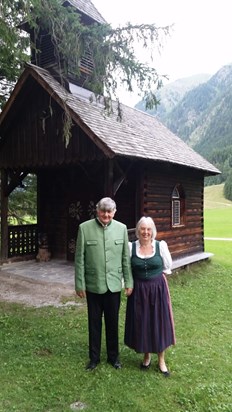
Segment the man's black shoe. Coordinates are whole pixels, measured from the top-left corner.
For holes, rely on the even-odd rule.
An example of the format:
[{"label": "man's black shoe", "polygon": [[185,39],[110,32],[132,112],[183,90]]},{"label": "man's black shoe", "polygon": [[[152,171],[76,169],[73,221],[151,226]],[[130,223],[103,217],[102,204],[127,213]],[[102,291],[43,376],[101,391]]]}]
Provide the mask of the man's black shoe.
[{"label": "man's black shoe", "polygon": [[116,362],[111,365],[116,369],[121,369],[122,367],[122,365],[118,359]]},{"label": "man's black shoe", "polygon": [[121,369],[122,367],[122,365],[119,360],[115,360],[117,361],[108,361],[108,363],[109,363],[116,369]]},{"label": "man's black shoe", "polygon": [[99,362],[95,362],[91,361],[87,364],[86,369],[87,371],[91,371],[95,369],[97,366]]}]

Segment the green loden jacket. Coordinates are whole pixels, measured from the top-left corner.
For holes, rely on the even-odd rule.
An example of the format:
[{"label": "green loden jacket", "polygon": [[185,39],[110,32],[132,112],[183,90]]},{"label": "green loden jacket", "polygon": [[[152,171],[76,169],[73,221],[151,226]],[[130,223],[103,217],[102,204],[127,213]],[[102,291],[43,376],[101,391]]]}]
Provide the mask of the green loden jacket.
[{"label": "green loden jacket", "polygon": [[75,287],[76,291],[88,291],[93,293],[104,294],[108,289],[112,292],[119,292],[122,288],[122,281],[124,281],[125,288],[133,288],[133,282],[129,253],[127,227],[123,224],[113,219],[108,226],[103,227],[97,219],[93,219],[80,224],[77,237],[75,259]]}]

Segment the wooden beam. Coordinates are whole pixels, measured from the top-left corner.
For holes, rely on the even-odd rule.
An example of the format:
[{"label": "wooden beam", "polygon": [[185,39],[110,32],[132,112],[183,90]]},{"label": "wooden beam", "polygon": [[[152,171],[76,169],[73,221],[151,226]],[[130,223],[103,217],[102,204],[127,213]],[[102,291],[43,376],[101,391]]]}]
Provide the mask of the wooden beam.
[{"label": "wooden beam", "polygon": [[105,176],[104,189],[105,193],[104,195],[108,197],[108,196],[113,198],[114,193],[113,192],[114,171],[114,160],[112,159],[107,159],[105,162]]},{"label": "wooden beam", "polygon": [[134,163],[131,161],[129,165],[126,169],[125,171],[121,168],[117,161],[115,159],[114,163],[118,170],[121,175],[115,182],[114,180],[113,188],[113,192],[114,196],[115,196],[120,187],[127,177],[129,171]]},{"label": "wooden beam", "polygon": [[8,215],[8,197],[6,194],[7,182],[8,178],[7,173],[5,170],[1,170],[1,262],[7,260],[8,256],[8,223],[7,219]]},{"label": "wooden beam", "polygon": [[8,197],[17,186],[21,185],[23,180],[28,174],[28,172],[14,172],[14,171],[9,175],[10,181],[7,185],[5,189],[5,195]]}]

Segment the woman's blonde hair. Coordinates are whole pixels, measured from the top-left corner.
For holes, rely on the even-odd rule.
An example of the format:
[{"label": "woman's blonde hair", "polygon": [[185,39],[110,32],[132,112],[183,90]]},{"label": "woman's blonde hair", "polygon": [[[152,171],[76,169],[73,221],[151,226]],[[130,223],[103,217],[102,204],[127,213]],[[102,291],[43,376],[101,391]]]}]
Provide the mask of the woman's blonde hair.
[{"label": "woman's blonde hair", "polygon": [[143,223],[144,224],[147,226],[151,227],[152,231],[153,240],[154,239],[155,239],[157,234],[157,230],[154,222],[152,218],[150,217],[146,217],[144,216],[140,218],[141,219],[137,222],[136,229],[136,234],[137,238],[139,237],[139,233],[140,227]]}]

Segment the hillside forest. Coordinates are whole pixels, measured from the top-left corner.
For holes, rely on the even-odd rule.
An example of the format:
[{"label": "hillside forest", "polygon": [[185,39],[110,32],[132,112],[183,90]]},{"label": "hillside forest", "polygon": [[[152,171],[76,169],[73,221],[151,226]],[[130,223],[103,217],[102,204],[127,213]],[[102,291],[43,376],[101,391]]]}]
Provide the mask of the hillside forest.
[{"label": "hillside forest", "polygon": [[[224,194],[226,198],[232,200],[232,65],[223,66],[213,77],[204,74],[179,80],[163,87],[158,93],[159,105],[147,112],[155,116],[173,132],[181,138],[197,152],[212,163],[221,171],[221,175],[205,178],[205,184],[208,185],[224,183]],[[142,100],[135,107],[141,110],[145,110]]]}]

